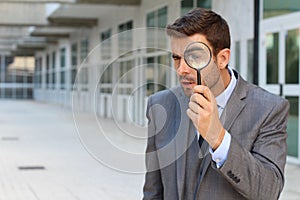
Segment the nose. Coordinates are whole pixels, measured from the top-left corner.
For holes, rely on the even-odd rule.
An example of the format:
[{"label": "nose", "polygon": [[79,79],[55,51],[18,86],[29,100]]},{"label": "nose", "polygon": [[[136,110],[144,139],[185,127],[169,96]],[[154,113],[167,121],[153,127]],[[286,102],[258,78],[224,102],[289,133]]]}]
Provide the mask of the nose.
[{"label": "nose", "polygon": [[180,75],[180,76],[189,74],[191,69],[187,64],[183,58],[181,58],[176,71],[177,71],[177,74]]}]

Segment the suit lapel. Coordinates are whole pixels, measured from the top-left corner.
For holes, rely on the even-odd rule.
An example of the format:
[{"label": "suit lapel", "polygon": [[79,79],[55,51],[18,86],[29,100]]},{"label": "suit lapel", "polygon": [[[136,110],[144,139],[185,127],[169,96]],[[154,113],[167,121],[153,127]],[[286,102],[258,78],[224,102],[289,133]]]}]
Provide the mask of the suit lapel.
[{"label": "suit lapel", "polygon": [[[235,120],[241,112],[245,106],[245,104],[242,100],[246,97],[247,91],[247,86],[245,81],[238,74],[238,81],[236,87],[231,96],[220,118],[221,121],[224,127],[227,131],[229,131]],[[210,154],[208,153],[201,163],[201,166],[202,174],[200,178],[200,184],[210,164],[212,159]],[[209,147],[208,143],[206,142],[205,141],[207,150]]]},{"label": "suit lapel", "polygon": [[247,87],[245,81],[239,75],[237,85],[225,107],[220,119],[224,127],[227,131],[229,130],[240,113],[243,109],[245,105],[245,104],[243,101],[243,100],[246,96],[247,92]]},{"label": "suit lapel", "polygon": [[187,97],[181,92],[179,96],[179,102],[180,108],[175,110],[179,110],[181,111],[176,113],[176,119],[181,119],[176,122],[181,124],[178,125],[178,131],[176,134],[175,142],[176,148],[175,146],[176,156],[176,171],[177,179],[178,193],[179,199],[184,199],[183,196],[184,184],[185,180],[186,160],[186,153],[185,153],[189,147],[192,143],[195,136],[193,125],[192,126],[191,121],[186,114],[186,109],[187,111],[188,107],[189,98]]}]

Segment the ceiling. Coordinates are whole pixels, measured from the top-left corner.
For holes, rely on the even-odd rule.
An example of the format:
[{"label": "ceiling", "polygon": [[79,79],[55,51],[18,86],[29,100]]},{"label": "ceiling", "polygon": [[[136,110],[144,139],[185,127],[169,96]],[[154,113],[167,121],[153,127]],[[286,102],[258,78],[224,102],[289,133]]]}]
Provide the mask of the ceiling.
[{"label": "ceiling", "polygon": [[80,28],[90,28],[97,25],[99,20],[106,13],[110,13],[113,9],[117,9],[135,6],[139,5],[141,0],[0,0],[0,11],[1,15],[0,22],[0,54],[9,54],[15,56],[32,56],[37,51],[43,50],[47,45],[57,43],[60,38],[69,38],[72,33]]}]

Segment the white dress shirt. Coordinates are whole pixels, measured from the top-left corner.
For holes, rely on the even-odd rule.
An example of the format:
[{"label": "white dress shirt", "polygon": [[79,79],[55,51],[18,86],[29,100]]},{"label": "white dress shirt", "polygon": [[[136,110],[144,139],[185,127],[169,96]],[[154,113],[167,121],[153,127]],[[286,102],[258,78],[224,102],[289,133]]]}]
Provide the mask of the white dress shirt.
[{"label": "white dress shirt", "polygon": [[[225,130],[225,134],[223,139],[219,147],[218,147],[214,152],[210,146],[209,151],[210,152],[212,156],[212,160],[217,163],[216,164],[217,168],[220,168],[224,163],[227,158],[231,140],[231,135],[227,132],[229,131]],[[236,77],[234,75],[233,70],[229,67],[228,66],[228,70],[230,74],[231,78],[230,82],[228,86],[220,95],[216,97],[216,101],[218,106],[219,115],[220,117],[222,113],[234,89],[236,85],[237,81]],[[200,135],[199,134],[199,133],[197,135],[199,140]]]}]

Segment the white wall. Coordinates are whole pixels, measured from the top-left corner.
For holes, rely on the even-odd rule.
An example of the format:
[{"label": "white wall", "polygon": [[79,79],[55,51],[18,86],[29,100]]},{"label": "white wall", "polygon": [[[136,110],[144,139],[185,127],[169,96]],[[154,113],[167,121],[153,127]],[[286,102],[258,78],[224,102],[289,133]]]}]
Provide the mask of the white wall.
[{"label": "white wall", "polygon": [[241,45],[240,64],[240,72],[243,77],[247,79],[247,74],[249,73],[247,67],[247,41],[254,38],[254,0],[225,0],[227,1],[221,0],[213,0],[213,10],[218,13],[228,22],[231,32],[231,39],[232,37],[231,46],[231,52],[232,52],[231,56],[230,65],[235,68],[235,42],[239,40]]}]

